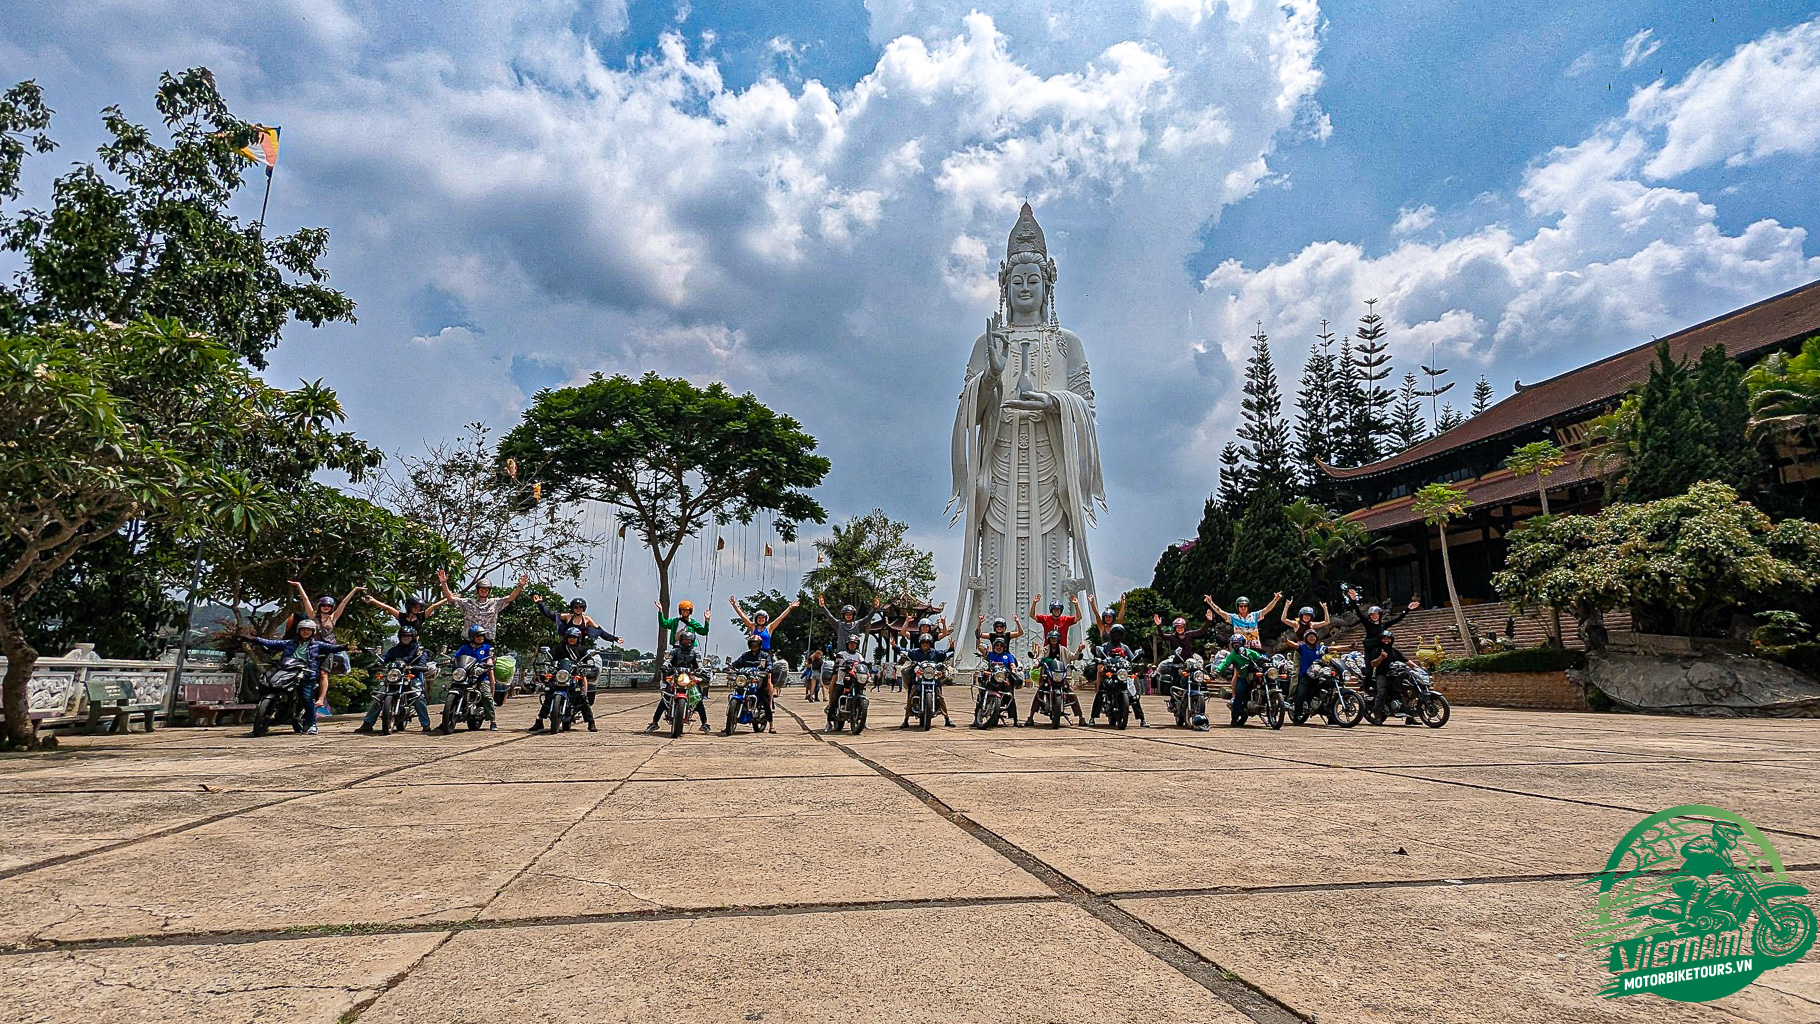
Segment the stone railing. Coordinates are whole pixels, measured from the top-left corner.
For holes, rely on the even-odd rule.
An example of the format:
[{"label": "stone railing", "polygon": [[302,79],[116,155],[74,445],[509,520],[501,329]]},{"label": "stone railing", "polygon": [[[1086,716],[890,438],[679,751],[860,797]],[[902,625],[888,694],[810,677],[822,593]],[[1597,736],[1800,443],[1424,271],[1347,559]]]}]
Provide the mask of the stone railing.
[{"label": "stone railing", "polygon": [[[28,686],[28,711],[56,718],[85,716],[88,682],[124,682],[130,685],[137,703],[156,703],[167,710],[171,705],[171,691],[176,669],[174,652],[157,661],[101,658],[90,644],[82,644],[61,657],[38,659]],[[239,681],[238,667],[191,662],[185,664],[183,684],[185,690],[208,687],[231,694]],[[0,658],[0,671],[4,670],[5,660]]]}]

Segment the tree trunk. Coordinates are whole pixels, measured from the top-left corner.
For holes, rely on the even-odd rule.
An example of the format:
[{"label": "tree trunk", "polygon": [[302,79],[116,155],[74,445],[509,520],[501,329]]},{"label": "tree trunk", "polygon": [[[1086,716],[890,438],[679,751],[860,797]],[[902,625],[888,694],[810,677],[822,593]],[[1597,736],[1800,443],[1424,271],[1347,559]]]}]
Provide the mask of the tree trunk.
[{"label": "tree trunk", "polygon": [[1449,549],[1445,534],[1446,530],[1445,523],[1438,526],[1445,582],[1463,644],[1469,656],[1476,655],[1478,650],[1457,592],[1451,566]]},{"label": "tree trunk", "polygon": [[[658,576],[659,592],[658,599],[664,610],[663,614],[667,616],[672,614],[670,581],[671,562],[654,556]],[[667,650],[666,639],[666,631],[660,621],[657,627],[657,637],[655,650],[652,681],[655,686],[661,687],[664,656]]]},{"label": "tree trunk", "polygon": [[8,659],[3,683],[0,687],[0,705],[5,717],[5,735],[0,740],[0,749],[27,750],[36,746],[29,714],[29,682],[39,655],[27,640],[17,621],[17,609],[11,598],[0,598],[0,650]]},{"label": "tree trunk", "polygon": [[1538,474],[1538,486],[1541,508],[1541,514],[1545,516],[1550,514],[1549,509],[1547,495],[1547,487],[1540,474]]}]

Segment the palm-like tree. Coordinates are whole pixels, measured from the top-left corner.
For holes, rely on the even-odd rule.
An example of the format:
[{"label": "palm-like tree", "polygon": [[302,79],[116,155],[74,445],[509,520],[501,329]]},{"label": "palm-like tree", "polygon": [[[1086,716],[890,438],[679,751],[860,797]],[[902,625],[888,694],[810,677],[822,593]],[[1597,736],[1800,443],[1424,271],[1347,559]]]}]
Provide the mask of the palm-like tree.
[{"label": "palm-like tree", "polygon": [[1518,476],[1535,476],[1543,515],[1549,515],[1546,484],[1543,479],[1566,464],[1565,450],[1551,441],[1543,440],[1520,446],[1506,459],[1505,466]]},{"label": "palm-like tree", "polygon": [[1753,435],[1772,441],[1809,447],[1820,447],[1820,361],[1820,335],[1806,339],[1800,352],[1793,356],[1779,351],[1752,367],[1743,378],[1749,394],[1750,425]]},{"label": "palm-like tree", "polygon": [[1443,483],[1432,483],[1421,488],[1414,497],[1411,509],[1423,517],[1426,523],[1438,529],[1443,560],[1445,580],[1460,636],[1469,655],[1476,655],[1478,651],[1457,593],[1446,534],[1446,527],[1449,522],[1465,514],[1472,504],[1463,491]]}]

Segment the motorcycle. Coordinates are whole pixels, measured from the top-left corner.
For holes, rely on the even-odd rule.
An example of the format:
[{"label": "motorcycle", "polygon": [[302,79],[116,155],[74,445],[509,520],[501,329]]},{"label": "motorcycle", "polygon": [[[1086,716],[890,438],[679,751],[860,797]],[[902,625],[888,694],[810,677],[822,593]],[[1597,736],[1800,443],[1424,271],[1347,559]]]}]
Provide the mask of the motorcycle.
[{"label": "motorcycle", "polygon": [[1298,708],[1292,701],[1290,721],[1300,726],[1316,713],[1328,715],[1335,723],[1344,728],[1350,728],[1358,724],[1364,713],[1364,704],[1356,690],[1347,685],[1342,662],[1338,664],[1328,657],[1310,666],[1308,675],[1312,685],[1308,701]]},{"label": "motorcycle", "polygon": [[665,711],[670,720],[670,735],[672,739],[680,737],[690,710],[700,698],[696,691],[697,679],[692,669],[684,669],[672,673],[666,677],[661,697]]},{"label": "motorcycle", "polygon": [[910,707],[912,716],[925,732],[932,727],[933,715],[937,712],[938,698],[938,687],[943,681],[944,670],[938,662],[925,661],[915,663],[910,683],[912,687]]},{"label": "motorcycle", "polygon": [[382,735],[404,730],[423,685],[422,669],[394,660],[384,670],[379,698],[381,705],[378,721],[379,730]]},{"label": "motorcycle", "polygon": [[750,724],[754,734],[764,733],[769,726],[771,714],[764,699],[763,686],[772,669],[768,666],[730,669],[728,673],[729,687],[725,734],[731,735],[739,725]]},{"label": "motorcycle", "polygon": [[474,691],[480,687],[491,685],[491,673],[471,655],[463,655],[455,660],[449,672],[449,686],[438,730],[445,735],[453,733],[457,722],[464,721],[470,731],[480,730],[485,718],[484,706]]},{"label": "motorcycle", "polygon": [[975,713],[974,727],[983,729],[997,726],[1002,716],[1009,712],[1015,717],[1012,701],[1016,680],[1007,664],[991,664],[985,675],[986,682],[982,685],[977,674],[974,685]]},{"label": "motorcycle", "polygon": [[853,735],[858,736],[865,727],[868,713],[869,701],[866,691],[872,669],[871,665],[863,661],[854,660],[843,664],[837,671],[836,684],[840,690],[839,695],[834,701],[828,717],[827,732],[838,732],[849,726]]},{"label": "motorcycle", "polygon": [[1158,666],[1159,681],[1168,694],[1168,705],[1178,727],[1204,731],[1211,727],[1205,713],[1207,676],[1201,658],[1192,655],[1184,661],[1172,654]]},{"label": "motorcycle", "polygon": [[1067,685],[1068,668],[1065,663],[1045,657],[1040,663],[1040,672],[1038,686],[1033,698],[1035,704],[1031,716],[1040,713],[1051,717],[1051,727],[1059,729],[1064,723],[1069,696]]},{"label": "motorcycle", "polygon": [[[1440,729],[1450,720],[1451,706],[1444,696],[1432,689],[1429,673],[1419,665],[1398,661],[1388,666],[1388,678],[1382,682],[1368,681],[1366,691],[1360,694],[1365,706],[1364,717],[1374,725],[1381,725],[1394,716],[1417,717],[1430,729]],[[1382,714],[1375,712],[1377,684],[1391,686],[1390,698],[1385,704],[1386,711]]]},{"label": "motorcycle", "polygon": [[547,691],[548,686],[556,670],[556,663],[549,646],[541,646],[529,672],[517,677],[517,681],[511,689],[522,695],[536,695]]},{"label": "motorcycle", "polygon": [[1097,673],[1098,700],[1102,711],[1106,714],[1109,727],[1122,730],[1127,728],[1135,684],[1129,659],[1120,657],[1101,660],[1098,664]]},{"label": "motorcycle", "polygon": [[264,737],[275,723],[289,722],[296,733],[305,733],[304,714],[308,703],[304,687],[308,674],[305,664],[301,659],[290,657],[277,662],[259,681],[252,733],[253,737]]},{"label": "motorcycle", "polygon": [[548,723],[550,733],[571,730],[575,717],[575,700],[586,699],[575,692],[580,681],[568,665],[553,665],[545,678],[543,698],[544,704],[542,711]]},{"label": "motorcycle", "polygon": [[[1253,715],[1263,718],[1267,726],[1273,730],[1281,730],[1287,711],[1281,688],[1284,656],[1278,655],[1261,666],[1249,662],[1238,670],[1252,677],[1254,683],[1250,686],[1245,706],[1232,708],[1232,725],[1243,727]],[[1289,670],[1292,674],[1295,669],[1291,665]]]}]

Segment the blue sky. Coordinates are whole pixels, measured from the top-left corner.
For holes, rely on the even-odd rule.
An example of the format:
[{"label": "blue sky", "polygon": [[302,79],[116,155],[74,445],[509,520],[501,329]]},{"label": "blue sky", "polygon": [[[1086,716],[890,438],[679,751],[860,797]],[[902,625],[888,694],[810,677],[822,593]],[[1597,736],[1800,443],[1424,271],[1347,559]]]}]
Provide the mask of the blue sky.
[{"label": "blue sky", "polygon": [[[836,465],[820,497],[838,517],[880,506],[907,521],[951,574],[959,546],[945,526],[948,432],[967,348],[994,303],[993,272],[1019,201],[1031,198],[1061,267],[1060,317],[1084,337],[1094,376],[1111,509],[1093,540],[1103,593],[1146,581],[1158,550],[1191,531],[1237,411],[1234,382],[1254,325],[1262,319],[1288,383],[1323,316],[1347,328],[1378,297],[1399,370],[1436,351],[1458,379],[1535,379],[1820,277],[1813,189],[1820,140],[1820,27],[1811,4],[1219,4],[1202,0],[801,2],[789,5],[561,0],[252,0],[227,6],[144,0],[52,5],[1,0],[0,78],[38,78],[56,109],[60,154],[33,164],[27,201],[41,201],[49,177],[98,142],[98,109],[112,102],[143,119],[159,71],[206,63],[240,114],[285,126],[271,222],[330,229],[329,271],[360,304],[359,325],[289,329],[272,362],[274,378],[323,377],[343,393],[357,429],[392,450],[410,451],[477,418],[507,428],[537,388],[602,373],[656,371],[725,381],[801,418]],[[647,601],[649,567],[627,563],[626,604]],[[715,587],[750,591],[761,576],[736,574]],[[611,591],[597,570],[579,586],[596,599]]]}]

